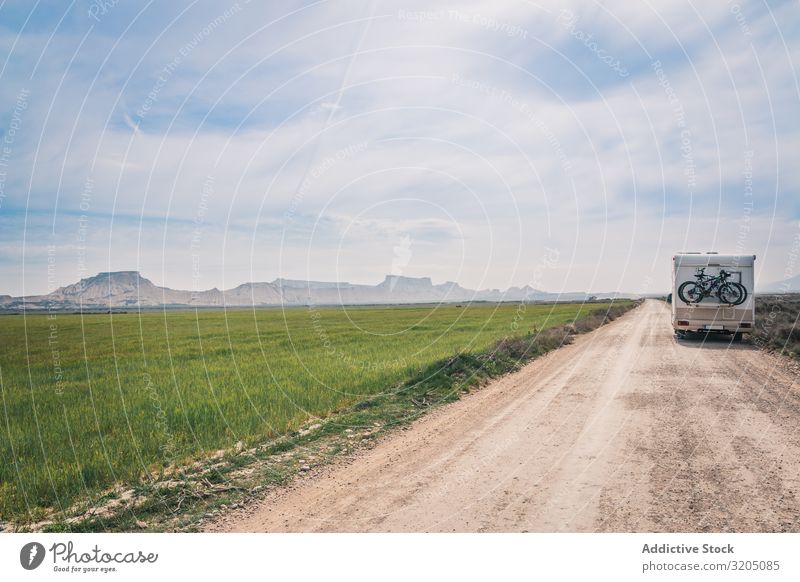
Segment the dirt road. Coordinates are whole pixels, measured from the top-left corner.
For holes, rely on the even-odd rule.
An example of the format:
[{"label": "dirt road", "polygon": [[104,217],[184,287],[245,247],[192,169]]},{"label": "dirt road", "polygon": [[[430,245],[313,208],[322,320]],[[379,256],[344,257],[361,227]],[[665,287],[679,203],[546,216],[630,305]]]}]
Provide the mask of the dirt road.
[{"label": "dirt road", "polygon": [[348,464],[341,464],[273,494],[210,528],[217,531],[580,531],[800,531],[800,393],[797,368],[785,359],[758,352],[752,346],[724,341],[674,341],[665,304],[653,300],[612,323],[452,404],[434,411],[407,430],[390,437]]}]

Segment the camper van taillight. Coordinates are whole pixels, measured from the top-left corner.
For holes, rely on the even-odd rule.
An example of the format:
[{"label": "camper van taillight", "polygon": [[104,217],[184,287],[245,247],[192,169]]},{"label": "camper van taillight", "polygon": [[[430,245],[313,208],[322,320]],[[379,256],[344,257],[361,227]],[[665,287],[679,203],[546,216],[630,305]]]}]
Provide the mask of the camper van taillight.
[{"label": "camper van taillight", "polygon": [[747,322],[742,322],[740,325],[740,327],[745,328],[751,328],[751,323]]},{"label": "camper van taillight", "polygon": [[686,326],[690,325],[690,322],[687,320],[678,320],[677,323],[677,325],[682,325]]}]

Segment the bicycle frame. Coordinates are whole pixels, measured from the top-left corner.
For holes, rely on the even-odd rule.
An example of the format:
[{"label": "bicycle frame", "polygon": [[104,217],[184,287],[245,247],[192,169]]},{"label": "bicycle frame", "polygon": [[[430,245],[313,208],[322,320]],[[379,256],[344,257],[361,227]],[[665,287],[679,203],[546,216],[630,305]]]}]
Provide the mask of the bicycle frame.
[{"label": "bicycle frame", "polygon": [[705,275],[705,267],[702,268],[698,268],[695,277],[698,284],[702,288],[703,298],[710,297],[715,290],[717,289],[730,278],[731,274],[725,270],[721,270],[717,276]]}]

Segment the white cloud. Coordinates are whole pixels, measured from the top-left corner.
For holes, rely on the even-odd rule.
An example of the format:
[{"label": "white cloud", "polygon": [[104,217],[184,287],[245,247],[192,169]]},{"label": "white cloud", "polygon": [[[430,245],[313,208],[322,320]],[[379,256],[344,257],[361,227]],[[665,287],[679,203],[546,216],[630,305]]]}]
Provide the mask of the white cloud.
[{"label": "white cloud", "polygon": [[[24,32],[0,88],[2,103],[11,104],[20,85],[30,85],[31,98],[15,148],[4,207],[54,211],[58,243],[68,245],[91,178],[90,212],[97,215],[93,264],[105,270],[136,264],[175,287],[188,286],[186,260],[193,222],[203,204],[204,283],[220,287],[254,277],[303,276],[373,282],[388,272],[398,236],[409,235],[417,247],[404,272],[492,288],[527,283],[529,267],[545,245],[560,247],[562,262],[543,282],[552,288],[604,290],[635,287],[650,268],[655,286],[667,283],[659,267],[679,247],[731,246],[747,201],[745,171],[753,170],[753,225],[746,244],[767,256],[765,276],[778,279],[784,250],[794,233],[790,219],[769,225],[773,212],[796,216],[798,128],[798,86],[793,65],[798,59],[795,7],[788,3],[768,8],[745,2],[739,19],[728,4],[574,2],[567,5],[579,18],[578,25],[601,48],[624,62],[631,75],[620,77],[557,22],[562,3],[483,2],[436,5],[379,3],[355,7],[325,2],[308,8],[249,4],[220,24],[185,56],[180,52],[221,10],[213,5],[194,7],[175,21],[149,13],[125,36],[110,33],[132,16],[125,12],[110,14],[72,59],[84,29],[58,31],[45,49],[46,35]],[[657,58],[686,120],[680,128],[674,106],[650,63]],[[21,227],[11,226],[4,238],[21,245]],[[354,57],[371,5],[374,18]],[[177,55],[181,57],[159,87],[158,78]],[[15,279],[15,263],[7,259],[4,280]],[[26,245],[25,253],[34,261],[42,250]],[[149,98],[150,107],[141,119],[135,114]],[[32,81],[25,77],[38,60],[40,64]],[[210,175],[213,193],[203,196]],[[105,240],[99,233],[114,224]]]}]

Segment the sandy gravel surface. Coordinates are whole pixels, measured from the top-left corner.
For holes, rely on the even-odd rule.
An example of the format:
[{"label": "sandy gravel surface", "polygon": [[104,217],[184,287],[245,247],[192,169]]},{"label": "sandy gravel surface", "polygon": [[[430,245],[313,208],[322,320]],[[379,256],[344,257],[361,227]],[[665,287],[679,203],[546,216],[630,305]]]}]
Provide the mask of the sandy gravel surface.
[{"label": "sandy gravel surface", "polygon": [[431,413],[406,430],[392,435],[356,458],[300,480],[207,526],[210,531],[468,531],[800,531],[800,392],[797,366],[783,358],[762,353],[747,344],[731,344],[727,341],[674,341],[666,305],[651,299],[638,309],[466,397]]}]

